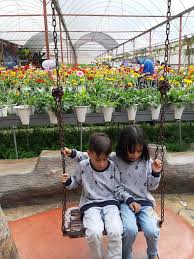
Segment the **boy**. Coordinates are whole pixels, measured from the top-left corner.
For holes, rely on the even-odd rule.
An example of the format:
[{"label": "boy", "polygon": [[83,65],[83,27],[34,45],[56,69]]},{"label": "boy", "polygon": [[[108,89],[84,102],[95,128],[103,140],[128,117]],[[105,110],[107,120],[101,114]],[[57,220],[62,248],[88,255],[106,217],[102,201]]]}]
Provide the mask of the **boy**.
[{"label": "boy", "polygon": [[[118,207],[119,203],[114,196],[114,190],[119,180],[120,174],[117,168],[112,161],[109,160],[108,157],[112,149],[111,141],[107,135],[102,133],[95,133],[91,135],[89,142],[89,149],[87,152],[89,158],[80,162],[77,170],[71,177],[67,173],[63,175],[62,180],[67,189],[72,189],[80,185],[82,186],[82,193],[80,201],[80,210],[83,217],[83,223],[86,230],[86,235],[93,259],[101,259],[105,258],[102,251],[102,242],[101,242],[104,229],[106,230],[109,239],[108,254],[108,259],[122,259],[122,236],[123,228]],[[70,157],[74,157],[72,153]]]}]

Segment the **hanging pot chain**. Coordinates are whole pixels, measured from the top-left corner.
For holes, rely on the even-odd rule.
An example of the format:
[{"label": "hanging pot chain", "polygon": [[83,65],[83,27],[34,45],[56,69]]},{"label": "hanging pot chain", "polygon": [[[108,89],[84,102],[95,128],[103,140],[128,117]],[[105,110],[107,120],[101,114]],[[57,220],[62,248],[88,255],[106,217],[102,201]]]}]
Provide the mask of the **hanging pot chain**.
[{"label": "hanging pot chain", "polygon": [[[164,221],[164,191],[165,187],[164,176],[165,176],[164,169],[164,130],[165,114],[165,110],[167,102],[167,93],[170,89],[170,85],[167,78],[166,79],[168,66],[169,40],[170,29],[171,7],[171,0],[168,0],[167,15],[166,32],[165,49],[164,64],[165,62],[164,68],[164,72],[163,77],[164,75],[164,80],[159,81],[158,90],[159,90],[161,95],[160,100],[161,104],[160,119],[160,133],[159,138],[161,149],[160,153],[162,162],[161,179],[161,217],[159,222],[158,223],[161,228]],[[155,160],[158,156],[159,150],[159,144],[156,148],[155,155]]]},{"label": "hanging pot chain", "polygon": [[[56,113],[58,124],[60,141],[61,151],[62,163],[63,175],[65,172],[66,165],[65,160],[65,156],[63,152],[64,148],[64,130],[62,117],[63,103],[62,99],[63,95],[63,88],[61,87],[60,80],[59,65],[58,54],[57,37],[56,24],[55,5],[53,0],[51,1],[52,15],[53,37],[54,41],[54,48],[56,67],[56,88],[53,88],[52,92],[52,96],[54,97],[56,105]],[[62,204],[63,209],[62,210],[62,224],[61,229],[64,235],[64,223],[65,225],[64,219],[66,208],[67,197],[66,196],[66,192],[64,189],[63,194],[64,194]]]}]

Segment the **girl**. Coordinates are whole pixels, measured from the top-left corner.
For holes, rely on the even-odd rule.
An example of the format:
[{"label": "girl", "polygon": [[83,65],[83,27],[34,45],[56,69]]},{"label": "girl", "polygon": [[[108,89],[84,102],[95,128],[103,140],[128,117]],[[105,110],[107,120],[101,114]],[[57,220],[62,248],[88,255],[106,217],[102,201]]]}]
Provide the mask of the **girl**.
[{"label": "girl", "polygon": [[[154,210],[155,200],[149,191],[157,189],[160,181],[160,172],[162,168],[161,161],[157,159],[154,161],[150,160],[148,148],[146,144],[145,145],[143,130],[137,126],[129,126],[122,131],[117,145],[116,152],[111,158],[117,166],[120,172],[120,184],[115,187],[115,196],[121,202],[120,209],[124,230],[122,242],[122,259],[132,259],[132,247],[138,232],[137,220],[138,220],[147,242],[147,253],[149,259],[153,259],[157,258],[158,251],[157,244],[159,238],[160,230],[158,226],[158,217]],[[64,153],[68,156],[81,160],[86,158],[84,154],[78,151],[65,148]]]},{"label": "girl", "polygon": [[136,126],[129,126],[121,132],[121,133],[116,150],[116,156],[113,158],[120,172],[120,185],[115,188],[115,197],[121,201],[120,210],[124,228],[123,240],[122,257],[124,259],[131,259],[132,247],[138,232],[137,220],[138,220],[147,242],[147,253],[149,259],[153,259],[157,258],[158,251],[157,244],[159,237],[158,217],[154,210],[155,202],[153,197],[149,191],[157,189],[160,179],[160,172],[162,168],[161,161],[157,159],[155,161],[151,161],[149,155],[148,148],[144,141],[144,137],[143,130]]}]

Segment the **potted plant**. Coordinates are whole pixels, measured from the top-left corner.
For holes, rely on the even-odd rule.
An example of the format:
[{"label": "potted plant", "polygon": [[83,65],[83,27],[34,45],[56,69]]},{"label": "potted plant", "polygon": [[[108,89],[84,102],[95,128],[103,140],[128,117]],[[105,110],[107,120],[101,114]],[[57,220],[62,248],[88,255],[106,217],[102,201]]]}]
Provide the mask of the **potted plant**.
[{"label": "potted plant", "polygon": [[118,99],[118,103],[126,108],[128,116],[128,120],[130,121],[134,121],[136,116],[137,108],[138,105],[140,100],[139,97],[139,90],[138,90],[134,88],[130,88],[125,90],[121,92],[120,91],[120,95]]},{"label": "potted plant", "polygon": [[160,99],[160,92],[156,89],[152,87],[147,87],[149,88],[142,89],[140,90],[141,94],[140,101],[141,99],[141,104],[144,108],[147,107],[151,112],[152,120],[158,120],[159,118],[161,106]]},{"label": "potted plant", "polygon": [[117,105],[117,103],[115,99],[116,97],[116,89],[112,87],[108,88],[109,89],[102,88],[102,90],[98,92],[96,105],[97,109],[99,107],[102,112],[104,117],[104,121],[106,122],[110,122],[112,118],[112,114],[114,110]]},{"label": "potted plant", "polygon": [[6,95],[4,93],[0,93],[0,117],[7,117],[7,109],[8,109],[6,105]]},{"label": "potted plant", "polygon": [[32,113],[31,101],[31,97],[32,93],[28,91],[22,91],[18,92],[16,96],[17,96],[16,100],[17,104],[14,108],[16,110],[17,114],[20,118],[22,124],[25,125],[29,125],[30,120],[30,116]]},{"label": "potted plant", "polygon": [[174,117],[176,120],[180,120],[186,104],[188,101],[188,95],[185,88],[171,88],[169,92],[167,93],[168,97],[168,102],[172,104],[174,111]]},{"label": "potted plant", "polygon": [[46,92],[45,99],[45,110],[48,114],[50,123],[53,124],[57,124],[56,108],[56,104],[54,99],[51,93],[49,91],[47,94]]},{"label": "potted plant", "polygon": [[85,122],[86,116],[90,102],[90,97],[86,89],[82,89],[82,91],[74,93],[74,96],[73,94],[72,98],[74,105],[74,107],[77,117],[78,122],[81,123]]}]

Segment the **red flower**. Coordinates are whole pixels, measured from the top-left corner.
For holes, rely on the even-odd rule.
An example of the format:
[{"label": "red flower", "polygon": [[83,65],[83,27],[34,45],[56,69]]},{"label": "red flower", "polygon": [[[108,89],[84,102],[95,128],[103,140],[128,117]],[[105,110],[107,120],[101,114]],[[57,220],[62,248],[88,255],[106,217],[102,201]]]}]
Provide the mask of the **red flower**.
[{"label": "red flower", "polygon": [[36,79],[36,82],[39,83],[44,83],[44,80],[42,79]]}]

